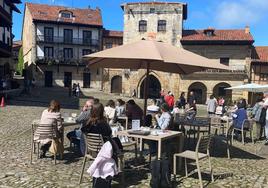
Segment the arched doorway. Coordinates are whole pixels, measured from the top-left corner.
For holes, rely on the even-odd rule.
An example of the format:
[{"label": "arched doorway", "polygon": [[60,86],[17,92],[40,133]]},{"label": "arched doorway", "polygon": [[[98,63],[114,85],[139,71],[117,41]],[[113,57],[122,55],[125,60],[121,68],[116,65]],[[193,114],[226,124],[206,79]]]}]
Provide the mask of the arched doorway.
[{"label": "arched doorway", "polygon": [[199,82],[195,82],[191,84],[188,89],[188,95],[190,91],[193,91],[196,99],[196,103],[199,104],[205,104],[207,96],[207,90],[206,86],[203,83]]},{"label": "arched doorway", "polygon": [[111,83],[111,93],[122,93],[122,77],[118,75],[113,77],[112,76]]},{"label": "arched doorway", "polygon": [[[148,94],[148,98],[160,98],[161,85],[159,80],[153,75],[149,75],[149,85]],[[145,82],[145,78],[144,78],[140,86],[140,98],[144,98],[144,90]]]},{"label": "arched doorway", "polygon": [[213,91],[214,96],[217,98],[221,96],[226,100],[224,101],[228,101],[230,100],[231,102],[232,98],[232,90],[226,90],[224,89],[232,86],[228,84],[229,83],[221,82],[214,86]]}]

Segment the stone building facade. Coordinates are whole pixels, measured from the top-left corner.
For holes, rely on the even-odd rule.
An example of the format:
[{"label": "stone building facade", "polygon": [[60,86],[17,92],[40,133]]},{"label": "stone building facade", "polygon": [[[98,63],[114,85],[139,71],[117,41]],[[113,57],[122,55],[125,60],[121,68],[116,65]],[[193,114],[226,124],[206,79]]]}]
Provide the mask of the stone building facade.
[{"label": "stone building facade", "polygon": [[5,78],[6,76],[10,77],[11,76],[15,69],[15,64],[12,58],[12,46],[13,42],[12,25],[12,19],[13,11],[20,13],[19,9],[17,8],[15,4],[18,4],[22,2],[19,0],[0,0],[0,79]]},{"label": "stone building facade", "polygon": [[24,12],[23,31],[22,37],[23,41],[23,50],[25,67],[27,67],[26,76],[29,80],[35,79],[37,85],[46,87],[59,86],[69,87],[74,83],[79,83],[81,87],[88,88],[88,87],[101,88],[102,71],[98,69],[89,69],[82,60],[82,56],[102,50],[102,42],[103,28],[101,12],[99,9],[79,9],[60,6],[53,6],[41,4],[26,3]]},{"label": "stone building facade", "polygon": [[[139,3],[127,3],[122,5],[124,16],[124,34],[123,43],[126,44],[144,39],[147,40],[153,39],[154,40],[166,42],[193,52],[211,59],[215,59],[222,63],[230,66],[231,70],[227,71],[209,70],[188,75],[171,74],[158,71],[151,71],[150,76],[149,97],[158,97],[161,89],[169,90],[173,92],[177,99],[182,91],[187,94],[191,90],[195,91],[198,103],[204,103],[209,95],[212,94],[234,100],[242,96],[243,93],[227,91],[224,88],[249,82],[249,71],[251,55],[251,48],[254,41],[248,27],[237,30],[219,30],[211,28],[200,30],[185,30],[182,25],[187,18],[187,5],[183,3],[151,2],[143,2]],[[110,92],[109,87],[116,84],[113,78],[120,78],[122,81],[122,94],[130,96],[134,89],[137,93],[138,97],[143,97],[143,91],[145,74],[145,70],[111,70],[105,83],[107,92]]]}]

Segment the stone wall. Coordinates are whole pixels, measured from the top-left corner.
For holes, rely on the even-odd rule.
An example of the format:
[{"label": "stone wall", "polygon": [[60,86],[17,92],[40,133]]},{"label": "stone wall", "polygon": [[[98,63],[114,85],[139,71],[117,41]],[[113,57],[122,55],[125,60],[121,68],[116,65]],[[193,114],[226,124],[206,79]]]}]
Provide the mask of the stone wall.
[{"label": "stone wall", "polygon": [[[164,41],[174,45],[179,45],[179,40],[182,35],[183,15],[182,17],[183,11],[183,4],[151,4],[140,4],[124,5],[124,36],[123,43],[125,44],[140,40],[143,38],[146,39],[153,38],[159,41]],[[157,26],[158,20],[166,20],[166,32],[157,32]],[[139,32],[139,20],[147,20],[147,32]],[[150,13],[150,9],[155,9],[155,13]]]},{"label": "stone wall", "polygon": [[38,65],[33,71],[34,77],[36,80],[36,84],[40,86],[44,86],[45,80],[45,71],[52,71],[53,73],[53,86],[59,86],[63,87],[64,85],[64,72],[71,72],[72,74],[72,83],[79,83],[81,88],[82,86],[83,88],[83,73],[90,73],[91,76],[90,87],[95,88],[100,90],[101,88],[101,84],[102,76],[100,71],[98,75],[96,69],[87,70],[86,68],[82,66],[76,67],[78,66],[65,66],[63,65],[58,67],[57,65],[50,65],[52,66],[44,65]]}]

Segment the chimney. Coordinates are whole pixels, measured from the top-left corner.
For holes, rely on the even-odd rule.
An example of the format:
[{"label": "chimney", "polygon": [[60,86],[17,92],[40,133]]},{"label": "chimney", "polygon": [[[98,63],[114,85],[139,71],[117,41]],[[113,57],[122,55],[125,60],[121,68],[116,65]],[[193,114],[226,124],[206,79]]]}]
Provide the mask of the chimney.
[{"label": "chimney", "polygon": [[250,33],[250,28],[251,27],[247,26],[245,28],[245,33],[248,34]]}]

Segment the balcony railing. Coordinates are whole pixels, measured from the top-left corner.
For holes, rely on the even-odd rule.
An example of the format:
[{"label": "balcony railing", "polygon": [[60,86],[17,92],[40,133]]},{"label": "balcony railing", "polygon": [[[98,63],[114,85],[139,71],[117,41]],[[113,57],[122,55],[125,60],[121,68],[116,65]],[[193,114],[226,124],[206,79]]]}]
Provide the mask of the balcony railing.
[{"label": "balcony railing", "polygon": [[84,66],[85,64],[81,59],[71,58],[60,58],[50,57],[38,56],[36,62],[36,64],[53,65],[67,65]]},{"label": "balcony railing", "polygon": [[195,73],[234,73],[245,74],[246,72],[246,70],[226,70],[212,69],[206,69],[206,70],[198,72]]},{"label": "balcony railing", "polygon": [[55,36],[51,36],[37,35],[37,42],[52,43],[68,44],[71,45],[82,45],[86,46],[99,47],[99,45],[100,47],[99,40],[95,39],[91,39],[75,38],[68,38]]}]

